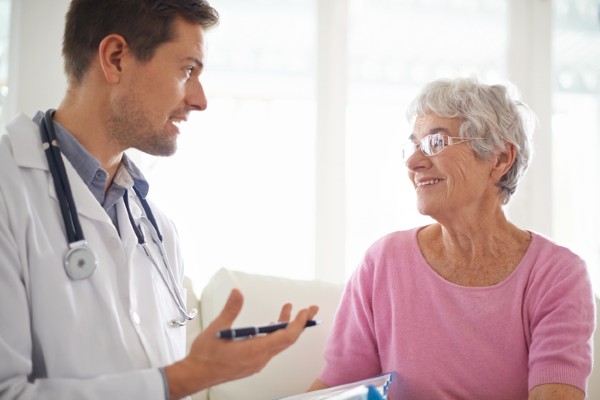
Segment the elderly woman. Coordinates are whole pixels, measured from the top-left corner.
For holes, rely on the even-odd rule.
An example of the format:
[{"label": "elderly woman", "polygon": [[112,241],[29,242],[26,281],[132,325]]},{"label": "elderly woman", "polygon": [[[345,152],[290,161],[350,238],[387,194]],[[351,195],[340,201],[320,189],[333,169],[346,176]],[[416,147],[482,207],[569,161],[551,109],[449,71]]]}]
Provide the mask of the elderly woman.
[{"label": "elderly woman", "polygon": [[508,220],[503,210],[528,166],[531,154],[529,121],[532,117],[526,106],[511,97],[505,87],[484,85],[474,79],[437,80],[426,86],[414,101],[407,113],[414,127],[403,153],[409,176],[416,190],[418,211],[433,218],[437,223],[406,231],[391,233],[372,245],[346,287],[325,352],[326,365],[311,389],[318,389],[358,380],[389,371],[396,372],[389,399],[583,399],[592,362],[592,335],[594,327],[594,303],[590,280],[583,260],[567,249],[536,233],[519,228]]}]

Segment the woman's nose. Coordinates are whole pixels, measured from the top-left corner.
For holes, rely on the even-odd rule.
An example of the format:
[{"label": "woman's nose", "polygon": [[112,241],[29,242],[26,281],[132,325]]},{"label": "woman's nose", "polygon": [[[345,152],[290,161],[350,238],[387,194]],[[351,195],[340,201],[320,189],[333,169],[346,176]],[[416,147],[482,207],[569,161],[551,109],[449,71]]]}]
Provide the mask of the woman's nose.
[{"label": "woman's nose", "polygon": [[405,159],[405,165],[409,170],[414,171],[419,169],[426,168],[431,162],[429,157],[425,156],[419,147],[417,146],[412,154],[408,155]]}]

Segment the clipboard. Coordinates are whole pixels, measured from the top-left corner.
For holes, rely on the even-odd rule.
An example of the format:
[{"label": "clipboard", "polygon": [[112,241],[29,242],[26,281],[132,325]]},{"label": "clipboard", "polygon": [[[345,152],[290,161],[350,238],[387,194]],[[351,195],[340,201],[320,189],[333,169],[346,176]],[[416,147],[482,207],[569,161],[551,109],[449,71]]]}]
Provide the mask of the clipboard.
[{"label": "clipboard", "polygon": [[386,400],[388,391],[394,376],[394,372],[390,372],[350,383],[319,390],[285,397],[278,400],[321,400],[325,399],[330,400]]}]

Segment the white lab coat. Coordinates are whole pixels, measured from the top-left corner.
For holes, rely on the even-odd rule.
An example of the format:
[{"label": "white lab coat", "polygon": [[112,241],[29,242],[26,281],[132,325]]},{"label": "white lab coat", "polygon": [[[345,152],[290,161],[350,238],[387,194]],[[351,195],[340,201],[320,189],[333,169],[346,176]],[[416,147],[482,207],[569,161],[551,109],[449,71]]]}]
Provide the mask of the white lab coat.
[{"label": "white lab coat", "polygon": [[[90,246],[98,254],[99,264],[91,278],[76,281],[68,278],[63,265],[63,258],[68,248],[63,221],[46,159],[42,149],[38,126],[28,117],[20,115],[7,126],[7,135],[0,135],[0,399],[164,399],[164,386],[158,368],[183,357],[185,350],[185,327],[170,327],[167,321],[180,316],[174,301],[157,271],[139,245],[128,219],[123,200],[116,204],[120,236],[106,213],[68,161],[63,157],[84,234]],[[183,267],[174,225],[156,208],[151,206],[162,233],[167,254],[178,284],[183,281]],[[141,205],[132,192],[130,207],[136,221],[140,222],[160,268],[166,268],[152,238],[152,227],[145,219]]]}]

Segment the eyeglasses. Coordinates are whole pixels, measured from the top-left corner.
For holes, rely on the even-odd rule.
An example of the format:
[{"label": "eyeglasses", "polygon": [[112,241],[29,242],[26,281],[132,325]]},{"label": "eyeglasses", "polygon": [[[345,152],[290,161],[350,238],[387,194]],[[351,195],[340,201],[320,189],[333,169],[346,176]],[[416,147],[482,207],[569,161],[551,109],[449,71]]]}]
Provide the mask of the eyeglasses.
[{"label": "eyeglasses", "polygon": [[419,148],[423,154],[428,157],[436,155],[442,152],[448,146],[463,143],[467,141],[485,139],[480,137],[474,138],[453,137],[439,133],[431,134],[424,137],[417,143],[411,141],[402,145],[402,156],[405,161]]}]

